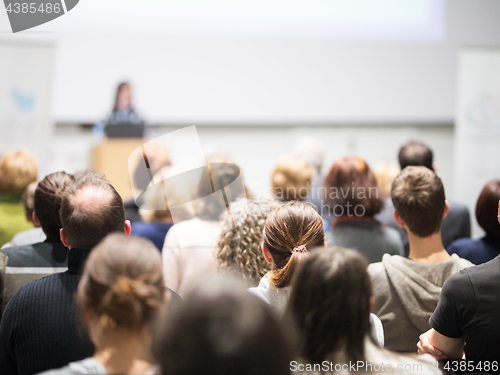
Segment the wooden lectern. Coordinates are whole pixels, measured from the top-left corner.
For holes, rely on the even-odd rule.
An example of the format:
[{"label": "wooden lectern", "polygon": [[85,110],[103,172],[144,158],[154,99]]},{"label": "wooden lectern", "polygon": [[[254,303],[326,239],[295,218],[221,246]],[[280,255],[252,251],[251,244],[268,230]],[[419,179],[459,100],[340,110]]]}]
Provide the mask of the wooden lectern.
[{"label": "wooden lectern", "polygon": [[133,151],[140,147],[144,144],[145,140],[141,138],[114,138],[107,139],[92,149],[91,154],[91,170],[105,175],[108,180],[115,188],[121,196],[123,200],[127,200],[133,198],[132,188],[130,183],[129,162],[129,157]]}]

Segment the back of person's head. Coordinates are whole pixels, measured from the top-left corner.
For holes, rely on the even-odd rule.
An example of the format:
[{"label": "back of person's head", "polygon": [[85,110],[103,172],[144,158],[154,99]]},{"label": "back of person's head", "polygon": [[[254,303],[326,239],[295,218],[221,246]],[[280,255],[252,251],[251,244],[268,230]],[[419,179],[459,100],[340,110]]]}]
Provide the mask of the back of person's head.
[{"label": "back of person's head", "polygon": [[323,163],[324,157],[324,147],[323,143],[319,140],[312,137],[307,136],[299,138],[295,141],[292,147],[292,153],[300,157],[307,162],[316,169],[316,173],[320,174]]},{"label": "back of person's head", "polygon": [[59,212],[61,207],[62,193],[65,187],[70,183],[74,181],[73,175],[62,172],[58,172],[47,175],[44,179],[39,182],[34,194],[34,211],[46,236],[54,236],[59,237],[59,232],[62,226]]},{"label": "back of person's head", "polygon": [[283,288],[290,285],[295,272],[302,261],[308,254],[308,250],[314,247],[324,246],[325,236],[322,218],[311,205],[295,201],[291,201],[273,210],[269,215],[265,222],[264,239],[263,243],[272,257],[273,261],[272,268],[268,278],[269,282],[279,288]]},{"label": "back of person's head", "polygon": [[[142,207],[139,212],[143,221],[148,222],[154,222],[168,220],[172,220],[172,216],[169,208],[169,204],[165,198],[165,189],[164,180],[175,173],[175,167],[168,166],[159,170],[153,177],[153,181],[162,181],[153,184],[143,192],[143,201]],[[169,186],[167,195],[169,200],[176,191],[177,190]]]},{"label": "back of person's head", "polygon": [[151,182],[151,175],[153,175],[153,181],[158,181],[156,174],[165,167],[171,167],[171,161],[168,151],[165,147],[157,146],[148,146],[147,149],[142,149],[142,153],[132,154],[130,163],[135,166],[131,181],[132,189],[138,189],[138,194],[147,189]]},{"label": "back of person's head", "polygon": [[[240,189],[241,185],[237,183],[231,184],[241,176],[240,168],[228,159],[210,159],[207,163],[207,168],[204,169],[198,187],[197,196],[201,198],[223,189],[225,195],[225,199],[229,204],[237,200],[238,198],[245,197],[246,192],[244,189]],[[226,205],[221,204],[220,200],[214,199],[209,200],[205,200],[201,206],[197,208],[197,216],[203,219],[208,220],[218,221],[222,213],[226,211]]]},{"label": "back of person's head", "polygon": [[371,281],[367,271],[367,264],[362,255],[355,251],[336,247],[311,252],[310,256],[303,263],[294,281],[291,295],[287,308],[287,314],[295,321],[298,331],[299,352],[301,356],[312,363],[320,363],[336,351],[344,349],[348,359],[352,362],[365,360],[364,341],[366,337],[370,332],[370,299],[372,295]]},{"label": "back of person's head", "polygon": [[390,196],[392,184],[395,178],[400,172],[400,168],[394,164],[388,163],[383,163],[376,166],[373,170],[376,179],[379,186],[383,192],[386,196]]},{"label": "back of person's head", "polygon": [[28,222],[30,222],[34,224],[33,220],[34,204],[34,197],[35,191],[38,185],[38,182],[31,182],[26,188],[23,193],[22,197],[22,201],[25,214],[25,216]]},{"label": "back of person's head", "polygon": [[100,242],[107,234],[114,232],[123,232],[125,223],[125,212],[122,199],[115,189],[106,180],[104,176],[94,173],[90,173],[71,183],[64,189],[62,197],[60,213],[61,223],[69,244],[72,248],[76,248],[84,250],[90,250]]},{"label": "back of person's head", "polygon": [[500,237],[500,227],[497,210],[500,199],[500,180],[490,180],[483,188],[477,201],[475,214],[478,223],[484,231],[488,234]]},{"label": "back of person's head", "polygon": [[332,166],[324,181],[324,185],[326,189],[326,202],[330,208],[331,212],[337,216],[365,216],[370,217],[375,215],[381,211],[384,203],[384,197],[378,186],[375,176],[368,164],[363,158],[356,156],[337,159]]},{"label": "back of person's head", "polygon": [[446,206],[446,198],[443,184],[440,178],[431,170],[425,167],[415,167],[411,166],[404,168],[395,179],[392,186],[391,197],[397,213],[412,233],[419,237],[426,237],[438,232],[440,228]]},{"label": "back of person's head", "polygon": [[263,240],[263,231],[266,219],[271,211],[279,205],[275,200],[263,198],[252,200],[241,199],[230,204],[229,210],[231,215],[227,214],[223,217],[222,226],[222,234],[219,240],[217,257],[220,269],[225,272],[235,273],[250,285],[255,286],[264,275],[270,270],[270,266],[266,261],[262,254],[260,247]]},{"label": "back of person's head", "polygon": [[36,161],[31,154],[23,150],[4,153],[0,158],[0,193],[22,193],[30,183],[37,181],[38,173],[38,166]]},{"label": "back of person's head", "polygon": [[139,330],[153,322],[165,299],[165,292],[161,256],[156,247],[147,239],[132,236],[128,237],[122,234],[115,233],[108,236],[94,248],[86,262],[83,274],[79,284],[77,293],[84,312],[93,311],[103,329],[112,329],[118,327],[125,328],[131,331]]},{"label": "back of person's head", "polygon": [[161,374],[190,375],[194,374],[221,375],[290,375],[290,361],[294,358],[288,335],[283,328],[270,305],[243,289],[237,288],[233,280],[229,279],[218,282],[211,281],[186,297],[183,303],[173,308],[156,342],[154,353],[161,367]]},{"label": "back of person's head", "polygon": [[415,141],[410,141],[401,147],[398,156],[400,167],[402,170],[408,166],[423,166],[431,170],[434,170],[433,163],[433,152],[428,146],[423,143]]},{"label": "back of person's head", "polygon": [[312,181],[316,174],[315,169],[307,162],[299,156],[289,155],[280,158],[271,176],[272,190],[276,200],[285,201],[295,200],[306,201],[308,193],[311,188]]}]

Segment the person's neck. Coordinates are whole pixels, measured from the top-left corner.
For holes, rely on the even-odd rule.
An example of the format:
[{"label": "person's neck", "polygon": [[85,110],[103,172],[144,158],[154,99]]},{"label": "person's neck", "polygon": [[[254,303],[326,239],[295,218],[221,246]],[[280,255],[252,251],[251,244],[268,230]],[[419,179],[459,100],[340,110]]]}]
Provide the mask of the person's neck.
[{"label": "person's neck", "polygon": [[445,249],[442,243],[441,231],[438,232],[426,237],[419,237],[408,231],[409,247],[410,247],[409,258],[415,261],[423,263],[436,263],[444,261],[450,258],[450,256]]},{"label": "person's neck", "polygon": [[93,358],[102,364],[106,369],[108,373],[115,374],[144,374],[150,370],[153,362],[150,351],[151,343],[151,335],[144,330],[139,332],[131,332],[125,329],[118,328],[110,330],[95,343],[96,351]]}]

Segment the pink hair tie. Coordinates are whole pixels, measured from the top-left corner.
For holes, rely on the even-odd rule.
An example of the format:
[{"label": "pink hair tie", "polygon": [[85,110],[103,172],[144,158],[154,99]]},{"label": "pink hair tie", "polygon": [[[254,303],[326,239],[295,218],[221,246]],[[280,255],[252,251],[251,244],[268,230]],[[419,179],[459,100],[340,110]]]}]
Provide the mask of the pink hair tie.
[{"label": "pink hair tie", "polygon": [[307,250],[306,246],[302,245],[300,245],[298,246],[293,248],[292,253],[298,252],[303,253],[307,252]]}]

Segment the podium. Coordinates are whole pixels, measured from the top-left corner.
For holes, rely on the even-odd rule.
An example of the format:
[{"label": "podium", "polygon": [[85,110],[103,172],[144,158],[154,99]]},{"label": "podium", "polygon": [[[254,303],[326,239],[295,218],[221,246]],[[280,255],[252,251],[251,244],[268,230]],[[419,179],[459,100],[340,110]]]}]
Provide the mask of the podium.
[{"label": "podium", "polygon": [[133,198],[133,194],[130,179],[129,167],[128,163],[129,157],[133,151],[144,144],[145,140],[141,138],[113,138],[107,139],[97,145],[91,150],[91,161],[90,165],[92,171],[105,175],[107,179],[114,187],[121,196],[124,201]]}]

